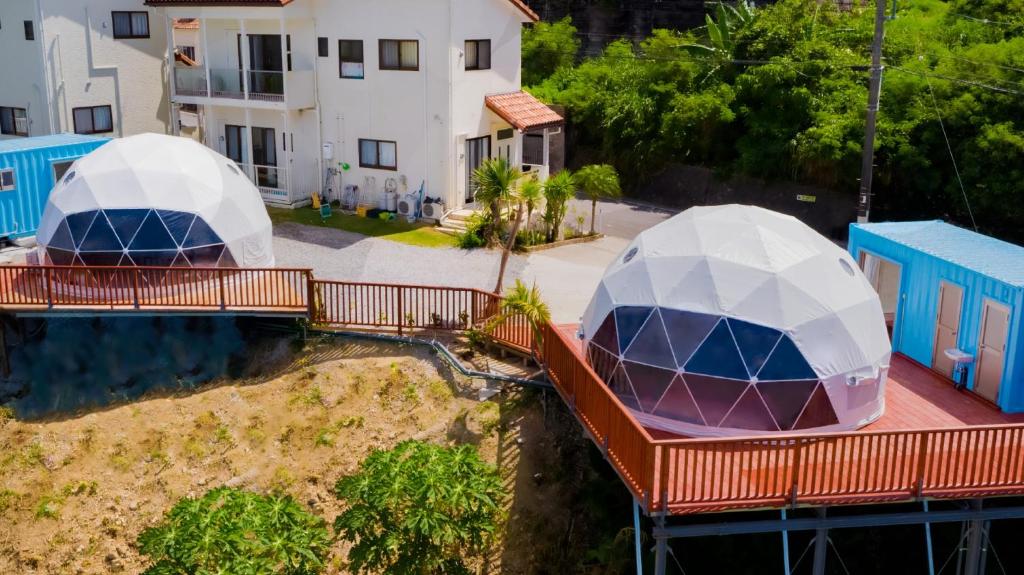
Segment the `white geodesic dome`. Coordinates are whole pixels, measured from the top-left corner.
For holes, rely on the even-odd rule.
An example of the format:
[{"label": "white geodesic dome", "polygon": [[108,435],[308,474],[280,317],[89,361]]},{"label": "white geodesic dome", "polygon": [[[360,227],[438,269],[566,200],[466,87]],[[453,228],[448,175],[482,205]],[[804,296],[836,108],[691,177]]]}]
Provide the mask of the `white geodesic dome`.
[{"label": "white geodesic dome", "polygon": [[830,431],[855,429],[879,418],[884,410],[884,390],[891,350],[882,310],[877,294],[847,252],[794,218],[757,207],[730,205],[692,208],[640,234],[608,268],[584,316],[581,325],[589,363],[644,426],[690,436],[726,436],[811,430]]},{"label": "white geodesic dome", "polygon": [[44,261],[58,265],[141,265],[199,267],[273,267],[272,225],[258,190],[233,161],[191,139],[157,134],[144,134],[110,141],[73,164],[51,192],[36,236]]}]

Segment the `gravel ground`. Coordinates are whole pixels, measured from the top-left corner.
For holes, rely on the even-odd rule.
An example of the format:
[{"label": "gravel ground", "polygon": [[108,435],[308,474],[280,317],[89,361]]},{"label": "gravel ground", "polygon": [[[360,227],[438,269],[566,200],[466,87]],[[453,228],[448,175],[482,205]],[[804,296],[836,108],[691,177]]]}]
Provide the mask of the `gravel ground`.
[{"label": "gravel ground", "polygon": [[[316,278],[333,280],[469,287],[493,290],[500,261],[500,252],[480,249],[471,251],[449,248],[428,248],[413,246],[378,238],[372,238],[340,230],[285,223],[274,227],[274,249],[277,267],[313,268]],[[526,265],[526,257],[513,255],[510,259],[506,276],[506,285],[511,285],[521,274]]]}]

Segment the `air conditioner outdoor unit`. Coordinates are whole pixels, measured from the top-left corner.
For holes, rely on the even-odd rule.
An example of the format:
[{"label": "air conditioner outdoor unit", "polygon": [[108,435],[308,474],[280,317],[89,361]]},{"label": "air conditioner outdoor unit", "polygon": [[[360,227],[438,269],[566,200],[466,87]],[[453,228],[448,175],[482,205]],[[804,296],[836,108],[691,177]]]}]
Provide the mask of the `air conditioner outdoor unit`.
[{"label": "air conditioner outdoor unit", "polygon": [[435,203],[424,203],[422,210],[422,217],[435,220],[440,220],[443,215],[444,210],[443,208],[443,204]]},{"label": "air conditioner outdoor unit", "polygon": [[417,199],[414,195],[408,194],[403,196],[398,200],[397,209],[398,213],[402,216],[409,217],[414,217],[416,212]]}]

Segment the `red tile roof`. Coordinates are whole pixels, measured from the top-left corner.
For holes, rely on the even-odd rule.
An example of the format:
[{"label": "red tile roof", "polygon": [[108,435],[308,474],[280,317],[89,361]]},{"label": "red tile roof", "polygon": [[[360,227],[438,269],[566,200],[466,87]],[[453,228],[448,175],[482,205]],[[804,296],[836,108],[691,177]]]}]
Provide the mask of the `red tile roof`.
[{"label": "red tile roof", "polygon": [[200,27],[200,21],[195,18],[186,18],[184,19],[176,19],[173,25],[174,29],[191,30],[198,30]]},{"label": "red tile roof", "polygon": [[517,129],[523,131],[556,126],[564,124],[564,119],[556,112],[530,94],[522,91],[486,96],[485,101],[486,106],[507,122]]},{"label": "red tile roof", "polygon": [[[231,6],[285,6],[294,0],[146,0],[144,4],[154,6]],[[524,0],[509,0],[512,4],[522,12],[532,21],[539,21],[539,15],[528,6]]]}]

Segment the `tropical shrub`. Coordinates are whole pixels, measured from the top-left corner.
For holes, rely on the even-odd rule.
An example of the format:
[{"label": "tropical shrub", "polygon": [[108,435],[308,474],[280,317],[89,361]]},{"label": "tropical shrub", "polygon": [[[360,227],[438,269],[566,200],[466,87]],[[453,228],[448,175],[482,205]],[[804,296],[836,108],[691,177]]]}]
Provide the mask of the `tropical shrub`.
[{"label": "tropical shrub", "polygon": [[486,551],[501,520],[499,501],[503,495],[503,488],[497,470],[483,461],[474,446],[447,447],[416,441],[404,441],[391,450],[375,450],[363,461],[355,474],[338,480],[334,492],[348,507],[333,523],[339,537],[352,544],[348,557],[351,571],[358,573],[421,574],[470,574],[467,560]]},{"label": "tropical shrub", "polygon": [[567,169],[548,179],[543,186],[545,202],[545,208],[542,218],[545,224],[547,241],[552,242],[556,240],[563,221],[565,218],[569,201],[575,196],[576,184],[574,175]]},{"label": "tropical shrub", "polygon": [[576,181],[586,197],[592,202],[590,229],[591,236],[595,233],[596,213],[596,205],[599,200],[617,198],[621,196],[621,189],[618,174],[613,166],[605,164],[598,165],[588,165],[576,172]]},{"label": "tropical shrub", "polygon": [[571,68],[575,61],[575,56],[582,44],[576,34],[577,30],[572,24],[570,16],[552,23],[539,22],[524,30],[522,36],[522,63],[523,85],[531,86],[539,83],[560,69]]},{"label": "tropical shrub", "polygon": [[159,524],[142,532],[137,541],[140,552],[149,557],[151,566],[144,572],[148,575],[237,574],[312,575],[322,572],[331,542],[324,521],[306,510],[289,496],[281,494],[263,495],[233,488],[222,487],[210,491],[198,499],[187,498],[180,501],[167,513]]}]

